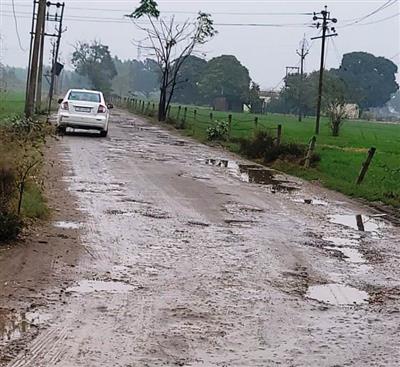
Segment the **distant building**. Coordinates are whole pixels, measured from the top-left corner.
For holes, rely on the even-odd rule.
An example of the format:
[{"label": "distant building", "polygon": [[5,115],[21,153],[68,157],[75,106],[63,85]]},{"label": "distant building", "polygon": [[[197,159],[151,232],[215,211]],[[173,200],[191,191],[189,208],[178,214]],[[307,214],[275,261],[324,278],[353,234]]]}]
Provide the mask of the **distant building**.
[{"label": "distant building", "polygon": [[360,110],[358,105],[356,104],[347,104],[343,107],[345,107],[346,118],[351,119],[359,119],[360,117]]},{"label": "distant building", "polygon": [[217,111],[228,111],[239,112],[243,112],[243,102],[237,99],[231,99],[227,97],[221,96],[222,97],[218,97],[214,98],[213,103],[213,109]]},{"label": "distant building", "polygon": [[260,92],[259,96],[262,101],[262,113],[264,113],[267,111],[267,107],[272,98],[278,98],[279,94],[279,92],[272,90],[268,90],[270,91],[264,90],[266,91],[260,91]]}]

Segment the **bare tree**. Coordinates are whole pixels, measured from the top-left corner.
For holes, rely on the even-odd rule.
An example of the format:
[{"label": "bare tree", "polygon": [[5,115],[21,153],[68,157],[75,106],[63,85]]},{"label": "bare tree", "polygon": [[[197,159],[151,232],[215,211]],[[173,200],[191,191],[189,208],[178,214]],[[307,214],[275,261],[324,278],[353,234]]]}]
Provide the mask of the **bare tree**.
[{"label": "bare tree", "polygon": [[[183,22],[176,21],[174,16],[168,19],[161,18],[160,13],[154,0],[141,0],[140,5],[132,14],[128,15],[139,29],[145,32],[147,36],[141,43],[141,47],[148,52],[149,56],[155,57],[160,69],[160,95],[158,111],[158,121],[165,121],[167,115],[167,111],[177,84],[178,74],[182,65],[189,56],[194,53],[197,46],[204,44],[212,38],[217,32],[214,28],[210,14],[200,12],[195,20],[187,20]],[[145,18],[150,26],[144,26],[144,22],[138,21],[139,18]]]},{"label": "bare tree", "polygon": [[334,99],[329,102],[326,109],[330,120],[330,126],[332,134],[332,136],[339,136],[339,134],[340,128],[343,123],[345,118],[347,117],[346,104],[344,100],[336,99]]}]

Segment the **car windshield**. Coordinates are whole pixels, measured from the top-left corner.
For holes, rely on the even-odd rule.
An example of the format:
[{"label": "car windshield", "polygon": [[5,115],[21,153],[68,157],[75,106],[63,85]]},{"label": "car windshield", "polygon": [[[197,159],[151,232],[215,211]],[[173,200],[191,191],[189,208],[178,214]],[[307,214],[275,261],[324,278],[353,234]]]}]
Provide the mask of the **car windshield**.
[{"label": "car windshield", "polygon": [[68,97],[68,100],[79,101],[98,102],[100,102],[100,94],[98,93],[89,92],[81,91],[71,91]]}]

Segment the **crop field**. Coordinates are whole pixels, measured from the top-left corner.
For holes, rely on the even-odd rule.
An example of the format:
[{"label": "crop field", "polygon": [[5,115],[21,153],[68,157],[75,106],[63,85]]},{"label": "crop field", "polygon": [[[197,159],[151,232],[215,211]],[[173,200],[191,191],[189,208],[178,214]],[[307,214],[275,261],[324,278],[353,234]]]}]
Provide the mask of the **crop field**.
[{"label": "crop field", "polygon": [[9,92],[0,92],[0,120],[17,115],[23,113],[25,101],[25,92]]}]

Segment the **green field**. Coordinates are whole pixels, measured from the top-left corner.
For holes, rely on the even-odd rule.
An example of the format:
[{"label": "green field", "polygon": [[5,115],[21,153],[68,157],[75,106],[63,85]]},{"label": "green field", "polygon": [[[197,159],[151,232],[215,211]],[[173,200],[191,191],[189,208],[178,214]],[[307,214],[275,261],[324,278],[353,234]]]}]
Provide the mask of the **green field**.
[{"label": "green field", "polygon": [[[317,167],[308,170],[293,164],[285,162],[274,163],[273,167],[285,172],[310,180],[317,180],[325,186],[351,196],[364,198],[370,201],[380,201],[400,208],[400,124],[389,124],[359,120],[344,121],[339,137],[331,137],[327,119],[322,117],[320,133],[317,137],[316,152],[322,157]],[[231,138],[251,137],[256,129],[270,129],[271,134],[276,134],[276,128],[278,124],[282,124],[282,141],[307,144],[314,134],[315,118],[306,118],[300,123],[295,116],[271,114],[265,115],[258,115],[258,127],[255,126],[255,115],[248,113],[232,113]],[[185,128],[184,132],[202,141],[206,141],[206,128],[212,124],[209,114],[212,112],[213,121],[228,121],[228,113],[212,111],[208,109],[191,106],[187,108]],[[377,151],[365,179],[361,185],[354,185],[359,171],[370,147],[375,147]],[[178,106],[172,106],[169,119],[176,120],[178,113]],[[238,145],[233,143],[226,143],[227,147],[234,151],[238,151]],[[179,121],[185,116],[183,107],[180,112]],[[193,116],[196,109],[196,120]]]},{"label": "green field", "polygon": [[22,114],[24,110],[25,98],[25,92],[13,92],[0,92],[0,120],[20,114]]}]

